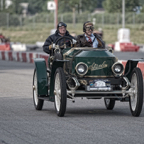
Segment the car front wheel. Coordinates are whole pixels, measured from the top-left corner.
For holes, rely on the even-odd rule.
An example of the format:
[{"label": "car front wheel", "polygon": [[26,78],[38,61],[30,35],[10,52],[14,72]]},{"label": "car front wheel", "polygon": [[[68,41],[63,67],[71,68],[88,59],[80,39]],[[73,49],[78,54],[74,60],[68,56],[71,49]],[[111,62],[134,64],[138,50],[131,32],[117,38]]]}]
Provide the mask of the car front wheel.
[{"label": "car front wheel", "polygon": [[33,99],[34,105],[36,110],[42,110],[43,104],[44,104],[44,100],[40,100],[38,97],[38,91],[37,82],[37,78],[36,69],[34,70],[33,79]]},{"label": "car front wheel", "polygon": [[62,117],[63,116],[64,116],[66,109],[67,98],[66,89],[66,82],[64,73],[62,68],[60,67],[58,68],[57,69],[55,73],[55,82],[54,89],[55,101],[54,105],[55,103],[55,108],[58,116]]},{"label": "car front wheel", "polygon": [[139,68],[135,68],[132,73],[131,78],[131,89],[133,93],[130,96],[129,102],[131,113],[134,116],[139,116],[141,112],[143,104],[143,79],[141,71]]}]

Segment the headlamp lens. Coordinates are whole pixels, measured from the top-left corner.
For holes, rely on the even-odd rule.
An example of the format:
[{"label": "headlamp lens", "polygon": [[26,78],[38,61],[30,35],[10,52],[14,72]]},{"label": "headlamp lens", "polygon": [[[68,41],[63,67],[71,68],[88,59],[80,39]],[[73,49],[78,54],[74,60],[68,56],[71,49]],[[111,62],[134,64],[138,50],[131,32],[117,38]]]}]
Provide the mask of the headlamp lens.
[{"label": "headlamp lens", "polygon": [[118,62],[117,61],[114,65],[113,63],[112,69],[113,73],[118,76],[122,75],[122,74],[124,70],[124,68],[122,64]]},{"label": "headlamp lens", "polygon": [[82,62],[81,62],[77,64],[76,67],[76,72],[80,75],[82,76],[86,74],[88,70],[88,68],[87,64],[86,64]]},{"label": "headlamp lens", "polygon": [[121,71],[122,67],[120,65],[116,65],[115,68],[115,72],[119,73]]},{"label": "headlamp lens", "polygon": [[81,74],[82,73],[86,70],[85,69],[83,65],[79,65],[81,66],[78,66],[78,70]]}]

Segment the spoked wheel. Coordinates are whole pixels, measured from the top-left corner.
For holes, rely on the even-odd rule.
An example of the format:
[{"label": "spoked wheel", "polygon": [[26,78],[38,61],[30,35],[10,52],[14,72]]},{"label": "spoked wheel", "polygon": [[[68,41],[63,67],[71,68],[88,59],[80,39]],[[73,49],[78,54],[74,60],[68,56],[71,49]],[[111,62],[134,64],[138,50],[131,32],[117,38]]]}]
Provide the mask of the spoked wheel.
[{"label": "spoked wheel", "polygon": [[58,68],[57,69],[55,73],[55,84],[54,88],[55,100],[55,108],[58,116],[62,117],[63,116],[64,116],[66,109],[67,98],[66,89],[66,82],[64,73],[62,68],[60,67]]},{"label": "spoked wheel", "polygon": [[114,99],[110,99],[104,98],[105,105],[108,110],[112,110],[114,108],[115,104],[115,100]]},{"label": "spoked wheel", "polygon": [[34,70],[33,79],[33,99],[34,105],[36,110],[41,110],[43,106],[44,102],[44,100],[40,100],[38,97],[38,91],[37,82],[37,78],[36,69]]},{"label": "spoked wheel", "polygon": [[141,71],[139,68],[135,68],[132,73],[131,78],[131,89],[133,93],[130,96],[129,102],[130,106],[130,109],[133,116],[139,116],[141,112],[143,104],[143,79]]}]

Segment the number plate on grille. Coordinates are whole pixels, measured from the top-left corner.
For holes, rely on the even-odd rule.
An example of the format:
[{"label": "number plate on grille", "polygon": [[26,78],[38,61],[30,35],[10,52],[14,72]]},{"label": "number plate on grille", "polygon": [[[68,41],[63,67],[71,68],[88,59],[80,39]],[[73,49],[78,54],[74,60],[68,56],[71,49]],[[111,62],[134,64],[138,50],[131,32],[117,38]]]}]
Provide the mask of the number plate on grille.
[{"label": "number plate on grille", "polygon": [[104,80],[102,79],[98,79],[96,80],[91,80],[89,81],[89,85],[87,89],[90,91],[92,90],[101,91],[110,91],[111,89],[111,85],[109,80],[105,79]]}]

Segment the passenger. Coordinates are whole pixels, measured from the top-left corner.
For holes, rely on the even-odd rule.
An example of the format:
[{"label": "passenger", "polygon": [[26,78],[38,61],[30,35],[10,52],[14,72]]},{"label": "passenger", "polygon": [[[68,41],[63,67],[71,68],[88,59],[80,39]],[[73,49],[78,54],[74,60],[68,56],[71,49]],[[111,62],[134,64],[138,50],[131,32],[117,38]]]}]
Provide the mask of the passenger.
[{"label": "passenger", "polygon": [[101,48],[105,48],[105,45],[101,38],[98,34],[94,33],[93,34],[94,26],[93,28],[93,23],[89,21],[88,21],[84,23],[83,26],[83,30],[84,34],[80,35],[77,36],[77,41],[76,46],[79,47],[86,47]]},{"label": "passenger", "polygon": [[[71,37],[69,38],[73,39],[73,44],[74,42],[76,43],[76,40],[75,42],[74,37],[70,35],[68,31],[66,30],[67,26],[65,23],[61,22],[59,22],[58,26],[57,24],[57,29],[55,33],[55,34],[49,36],[46,40],[43,46],[43,51],[51,55],[51,50],[54,46],[55,48],[55,42],[60,38],[64,36]],[[66,39],[65,37],[66,45],[67,46],[71,46],[70,39]],[[58,43],[60,46],[64,44],[64,39],[61,39]]]}]

